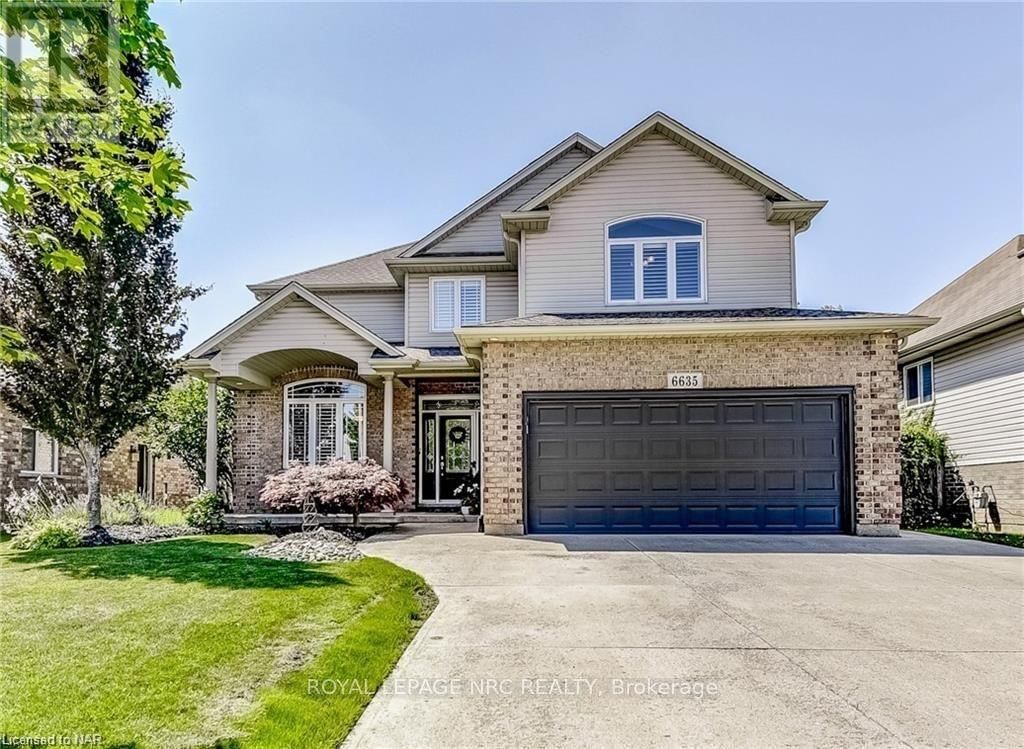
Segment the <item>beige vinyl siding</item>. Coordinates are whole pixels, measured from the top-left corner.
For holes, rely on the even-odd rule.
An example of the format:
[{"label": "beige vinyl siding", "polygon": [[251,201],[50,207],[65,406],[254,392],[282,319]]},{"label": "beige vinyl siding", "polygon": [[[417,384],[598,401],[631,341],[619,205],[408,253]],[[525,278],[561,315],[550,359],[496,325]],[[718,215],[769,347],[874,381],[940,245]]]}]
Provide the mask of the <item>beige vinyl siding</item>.
[{"label": "beige vinyl siding", "polygon": [[333,352],[349,358],[358,364],[367,363],[375,347],[367,341],[303,300],[291,298],[250,324],[223,346],[218,357],[218,367],[225,372],[232,372],[237,365],[254,356],[268,352],[287,349],[318,349]]},{"label": "beige vinyl siding", "polygon": [[355,292],[324,292],[318,293],[323,299],[386,341],[401,344],[404,338],[404,293],[400,288],[393,291]]},{"label": "beige vinyl siding", "polygon": [[528,180],[494,203],[460,228],[428,249],[424,254],[500,253],[504,251],[500,214],[511,211],[565,175],[588,158],[587,154],[579,148],[573,148]]},{"label": "beige vinyl siding", "polygon": [[1024,321],[1006,330],[953,350],[937,354],[933,360],[935,398],[934,402],[935,426],[949,435],[952,448],[963,465],[998,463],[1024,460]]},{"label": "beige vinyl siding", "polygon": [[[409,274],[405,277],[408,296],[408,322],[409,340],[407,345],[417,347],[454,346],[459,345],[452,333],[434,333],[430,331],[431,318],[429,284],[429,278],[445,277],[441,274]],[[514,317],[518,314],[517,279],[516,271],[478,274],[452,274],[453,277],[483,277],[485,289],[485,320],[490,321]]]},{"label": "beige vinyl siding", "polygon": [[[616,311],[639,309],[778,307],[793,307],[792,259],[788,225],[767,224],[764,196],[745,186],[667,138],[654,133],[550,205],[551,217],[548,231],[528,234],[525,250],[525,313]],[[674,213],[697,217],[706,221],[707,283],[707,303],[678,305],[606,305],[605,223],[622,217],[647,213]]]}]

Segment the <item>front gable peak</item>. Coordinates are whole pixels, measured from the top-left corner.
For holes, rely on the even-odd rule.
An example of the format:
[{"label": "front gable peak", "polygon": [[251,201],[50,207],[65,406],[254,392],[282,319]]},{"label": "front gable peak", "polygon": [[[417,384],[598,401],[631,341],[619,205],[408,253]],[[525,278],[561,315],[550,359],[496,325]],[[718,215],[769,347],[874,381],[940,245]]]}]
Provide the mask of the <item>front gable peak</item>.
[{"label": "front gable peak", "polygon": [[667,138],[703,159],[748,187],[762,194],[769,201],[768,220],[774,223],[794,220],[803,229],[823,206],[826,201],[810,201],[803,196],[662,112],[655,112],[628,130],[591,158],[519,206],[514,213],[532,213],[547,207],[625,152],[651,135],[659,135]]}]

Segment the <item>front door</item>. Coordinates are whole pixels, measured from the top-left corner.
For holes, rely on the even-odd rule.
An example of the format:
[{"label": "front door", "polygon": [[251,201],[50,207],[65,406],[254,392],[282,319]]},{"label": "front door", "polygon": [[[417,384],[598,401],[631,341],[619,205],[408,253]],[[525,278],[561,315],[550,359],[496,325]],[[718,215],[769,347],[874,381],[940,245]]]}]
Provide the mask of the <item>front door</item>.
[{"label": "front door", "polygon": [[479,465],[478,411],[446,410],[433,411],[423,410],[420,416],[420,448],[421,466],[419,488],[421,504],[459,504],[456,489],[465,482],[473,480]]}]

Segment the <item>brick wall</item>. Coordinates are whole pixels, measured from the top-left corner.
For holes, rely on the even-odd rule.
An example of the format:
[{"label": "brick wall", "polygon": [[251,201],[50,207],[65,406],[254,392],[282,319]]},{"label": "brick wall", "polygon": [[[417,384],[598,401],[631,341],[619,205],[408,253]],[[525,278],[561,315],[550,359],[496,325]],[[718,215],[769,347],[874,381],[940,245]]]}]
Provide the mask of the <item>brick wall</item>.
[{"label": "brick wall", "polygon": [[[32,432],[7,406],[0,402],[0,494],[27,489],[39,478],[32,473]],[[139,444],[138,433],[133,433],[125,437],[102,462],[101,489],[105,495],[123,491],[135,491],[137,487],[137,454],[130,449]],[[155,499],[179,503],[196,494],[191,474],[179,459],[157,457],[155,465]],[[86,490],[83,465],[78,452],[74,448],[60,445],[59,475],[55,478],[73,494],[83,494]]]},{"label": "brick wall", "polygon": [[827,386],[854,386],[856,529],[858,534],[897,534],[900,515],[898,381],[896,336],[892,334],[857,335],[800,335],[541,341],[484,343],[482,380],[484,475],[483,508],[486,529],[491,533],[522,533],[524,528],[522,485],[522,392],[527,391],[665,389],[668,371],[703,371],[706,388],[761,388]]},{"label": "brick wall", "polygon": [[[196,495],[200,489],[195,482],[193,474],[180,459],[174,457],[150,456],[153,463],[153,499],[161,503],[181,505]],[[103,459],[101,478],[102,491],[106,494],[121,492],[135,492],[138,487],[139,437],[137,433],[132,433],[122,439],[111,453]]]},{"label": "brick wall", "polygon": [[[232,509],[237,512],[260,512],[265,511],[257,497],[267,477],[283,467],[283,387],[295,381],[314,378],[340,378],[364,382],[352,369],[332,366],[327,367],[309,367],[291,371],[275,379],[271,387],[264,391],[240,391],[237,395],[234,452],[234,494]],[[393,393],[393,469],[406,481],[411,491],[415,489],[415,394],[408,384],[395,379]],[[367,384],[366,442],[367,456],[378,462],[383,462],[383,387]]]},{"label": "brick wall", "polygon": [[976,525],[983,530],[1016,533],[1024,533],[1024,461],[991,464],[962,466],[957,467],[962,483],[972,481],[980,488],[985,490],[989,497],[990,507],[974,509],[973,518]]}]

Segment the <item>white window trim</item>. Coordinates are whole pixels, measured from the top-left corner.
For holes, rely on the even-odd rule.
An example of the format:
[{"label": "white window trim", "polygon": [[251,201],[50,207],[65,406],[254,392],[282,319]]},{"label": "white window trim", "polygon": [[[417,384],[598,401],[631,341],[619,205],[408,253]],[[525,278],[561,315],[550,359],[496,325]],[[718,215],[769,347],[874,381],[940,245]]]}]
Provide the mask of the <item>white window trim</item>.
[{"label": "white window trim", "polygon": [[[935,384],[935,368],[934,361],[932,357],[921,359],[903,367],[901,378],[901,401],[905,408],[912,409],[917,409],[934,405],[936,397]],[[920,396],[914,400],[907,399],[907,374],[909,370],[914,369],[918,370],[918,386],[919,394],[923,392],[920,370],[924,364],[931,364],[931,396],[926,400],[922,400]]]},{"label": "white window trim", "polygon": [[[612,306],[648,306],[686,304],[702,304],[707,302],[707,280],[706,257],[707,225],[705,220],[694,216],[664,212],[636,214],[617,218],[606,223],[604,227],[605,249],[605,304]],[[701,224],[701,233],[700,237],[688,236],[627,238],[613,240],[609,238],[609,229],[617,224],[636,219],[654,217],[677,218]],[[659,299],[643,299],[643,244],[666,243],[667,247],[668,298]],[[700,294],[696,297],[676,297],[676,276],[675,269],[676,261],[675,242],[697,242],[699,246]],[[610,258],[612,244],[619,246],[632,244],[634,252],[634,298],[627,300],[612,300],[612,292]]]},{"label": "white window trim", "polygon": [[[366,456],[366,443],[368,420],[368,384],[342,377],[326,377],[299,380],[288,383],[283,387],[282,432],[282,467],[289,467],[289,434],[288,423],[291,402],[312,404],[310,413],[315,414],[315,403],[334,402],[339,405],[357,403],[362,405],[362,421],[359,436],[359,446],[360,456]],[[363,397],[301,398],[293,398],[289,396],[289,389],[296,386],[323,382],[348,382],[365,388]],[[315,418],[309,418],[307,424],[307,465],[311,464],[308,460],[310,456],[308,451],[315,450]],[[339,426],[343,423],[339,414]]]},{"label": "white window trim", "polygon": [[[480,283],[480,290],[481,322],[486,321],[486,276],[429,276],[429,307],[430,329],[431,333],[450,333],[455,329],[462,326],[461,313],[461,284],[466,281],[476,281]],[[450,282],[454,282],[455,286],[454,295],[454,327],[450,328],[438,327],[435,312],[435,285],[439,282]]]}]

